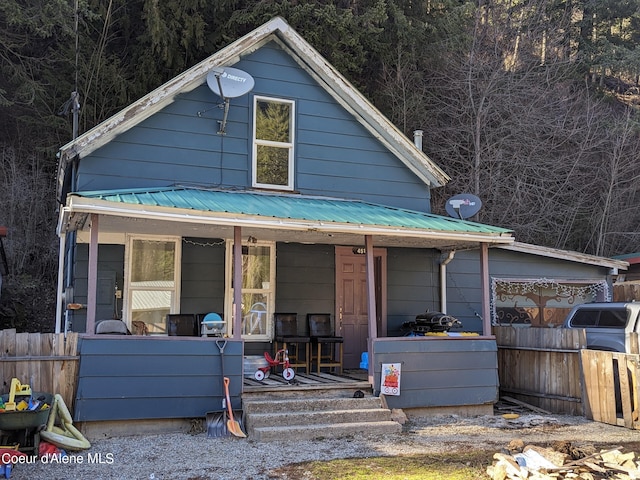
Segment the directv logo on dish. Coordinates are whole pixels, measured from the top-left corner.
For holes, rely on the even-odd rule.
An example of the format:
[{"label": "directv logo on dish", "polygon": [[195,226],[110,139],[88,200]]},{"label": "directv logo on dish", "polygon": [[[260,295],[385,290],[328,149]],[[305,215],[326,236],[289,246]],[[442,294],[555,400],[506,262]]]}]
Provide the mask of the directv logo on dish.
[{"label": "directv logo on dish", "polygon": [[243,83],[247,81],[247,79],[236,75],[231,75],[226,72],[223,72],[222,77],[234,81]]},{"label": "directv logo on dish", "polygon": [[451,205],[455,208],[459,208],[463,205],[469,205],[473,206],[477,203],[471,201],[468,199],[463,199],[461,200],[450,200],[449,203]]}]

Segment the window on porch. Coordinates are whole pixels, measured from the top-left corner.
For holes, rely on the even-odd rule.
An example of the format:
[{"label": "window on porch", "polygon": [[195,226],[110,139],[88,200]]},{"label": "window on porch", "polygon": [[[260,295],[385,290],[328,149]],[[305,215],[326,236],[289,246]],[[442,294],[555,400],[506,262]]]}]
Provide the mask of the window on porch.
[{"label": "window on porch", "polygon": [[166,335],[166,314],[179,312],[179,276],[180,240],[175,238],[159,240],[155,238],[132,237],[127,242],[127,251],[128,259],[125,277],[127,283],[125,291],[128,292],[125,308],[125,317],[132,321],[141,321],[145,323],[149,334],[155,334]]},{"label": "window on porch", "polygon": [[[254,243],[243,244],[242,249],[242,337],[247,341],[260,341],[271,340],[273,336],[273,321],[275,290],[275,244],[268,242],[258,242]],[[232,318],[235,309],[233,305],[234,292],[233,277],[234,264],[233,259],[233,241],[228,241],[227,246],[227,282],[226,304],[227,318]]]},{"label": "window on porch", "polygon": [[294,146],[294,102],[286,100],[255,96],[254,101],[254,134],[252,176],[252,185],[256,187],[286,190],[293,190]]}]

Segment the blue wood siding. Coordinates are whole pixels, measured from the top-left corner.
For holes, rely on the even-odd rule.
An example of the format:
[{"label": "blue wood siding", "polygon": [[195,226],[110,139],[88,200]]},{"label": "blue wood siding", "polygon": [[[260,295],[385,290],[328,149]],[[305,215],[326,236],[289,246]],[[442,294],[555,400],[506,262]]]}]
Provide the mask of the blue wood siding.
[{"label": "blue wood siding", "polygon": [[387,332],[380,332],[379,336],[398,336],[402,334],[400,330],[403,322],[414,320],[417,315],[426,311],[439,311],[439,278],[438,263],[439,253],[435,250],[388,248],[387,253],[388,299],[387,309],[388,319]]},{"label": "blue wood siding", "polygon": [[430,212],[430,192],[428,186],[421,181],[343,108],[303,69],[273,41],[233,65],[249,73],[255,78],[255,87],[251,93],[231,100],[225,136],[217,134],[223,113],[219,98],[204,84],[190,92],[179,95],[174,103],[122,134],[81,161],[79,169],[78,191],[161,186],[180,184],[246,188],[251,186],[252,97],[259,95],[296,100],[295,189],[304,194],[363,199],[376,203]]},{"label": "blue wood siding", "polygon": [[[308,332],[305,314],[323,312],[335,314],[335,251],[333,245],[310,245],[294,243],[278,243],[276,247],[276,294],[275,311],[298,313],[300,334]],[[399,336],[402,323],[414,319],[416,315],[428,311],[439,311],[439,273],[438,266],[439,252],[435,250],[388,248],[387,252],[388,300],[387,306],[388,322],[388,332],[379,332],[380,336]],[[182,245],[181,313],[206,313],[211,311],[224,315],[225,266],[225,247],[220,239],[185,238]],[[99,245],[98,276],[102,277],[116,271],[116,284],[123,289],[124,245]],[[79,302],[86,304],[88,248],[87,244],[79,244],[77,249],[76,294]],[[84,332],[86,317],[83,310],[74,312],[73,330]],[[270,348],[269,343],[246,343],[248,354],[261,354]],[[113,306],[100,309],[98,319],[113,318]],[[122,301],[118,300],[117,306],[118,316],[122,316]]]},{"label": "blue wood siding", "polygon": [[[209,239],[185,238],[182,245],[181,313],[201,313],[216,312],[222,315],[224,311],[225,265],[225,246],[221,239]],[[97,320],[117,317],[122,319],[122,299],[115,300],[115,286],[122,290],[124,282],[124,245],[116,245],[100,244],[98,254],[98,299]],[[76,248],[76,257],[74,299],[78,303],[87,303],[88,244],[78,244]],[[85,333],[86,321],[86,314],[84,310],[72,312],[72,330]]]},{"label": "blue wood siding", "polygon": [[[124,279],[124,245],[110,245],[104,244],[98,246],[98,275],[96,320],[122,318],[122,299],[115,299],[115,288],[123,289]],[[83,304],[87,304],[88,266],[88,244],[77,244],[75,252],[74,281],[74,302]],[[82,310],[70,311],[73,332],[86,332],[86,311]]]},{"label": "blue wood siding", "polygon": [[421,338],[379,339],[373,342],[374,360],[374,390],[380,393],[382,364],[393,363],[401,363],[400,396],[385,396],[390,408],[409,408],[494,404],[498,397],[499,385],[498,381],[497,348],[495,340],[489,339],[455,339]]},{"label": "blue wood siding", "polygon": [[185,238],[182,243],[181,294],[180,309],[182,313],[203,313],[214,312],[224,315],[225,269],[225,242],[220,239]]},{"label": "blue wood siding", "polygon": [[[489,251],[489,273],[492,278],[530,279],[543,278],[559,280],[601,280],[607,278],[607,268],[519,252],[515,252],[492,247]],[[459,319],[463,323],[464,331],[482,332],[482,294],[479,280],[480,266],[480,254],[478,250],[471,250],[462,252],[457,252],[453,260],[447,267],[447,309],[449,314]]]},{"label": "blue wood siding", "polygon": [[[298,312],[299,333],[309,332],[305,324],[307,313],[321,312],[334,313],[335,305],[335,254],[334,247],[330,245],[307,245],[292,243],[278,243],[277,248],[277,266],[276,311],[289,312]],[[398,336],[403,322],[414,319],[420,313],[439,310],[439,289],[438,264],[439,252],[433,250],[388,248],[387,253],[388,301],[387,305],[388,323],[388,332],[379,332],[380,336]]]},{"label": "blue wood siding", "polygon": [[[223,388],[221,356],[215,341],[198,338],[181,340],[138,337],[98,338],[80,338],[79,348],[80,360],[77,389],[74,410],[74,421],[132,420],[137,419],[201,418],[211,411],[222,411]],[[242,370],[243,366],[242,341],[228,341],[224,350],[224,375],[230,378],[230,389],[231,403],[234,409],[241,409]]]},{"label": "blue wood siding", "polygon": [[306,314],[311,313],[329,313],[333,315],[335,310],[335,251],[332,245],[306,245],[294,243],[277,243],[276,302],[275,307],[277,312],[298,312],[298,321],[299,333],[308,335],[308,326],[306,322]]}]

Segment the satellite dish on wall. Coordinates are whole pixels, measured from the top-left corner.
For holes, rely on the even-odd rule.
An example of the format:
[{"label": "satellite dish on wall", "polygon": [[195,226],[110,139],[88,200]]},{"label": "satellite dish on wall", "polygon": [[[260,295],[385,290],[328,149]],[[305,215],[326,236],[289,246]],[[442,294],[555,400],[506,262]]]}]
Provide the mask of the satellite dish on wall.
[{"label": "satellite dish on wall", "polygon": [[469,218],[478,213],[482,206],[481,200],[476,196],[472,194],[463,193],[454,196],[448,199],[445,206],[447,213],[454,218],[464,219]]},{"label": "satellite dish on wall", "polygon": [[223,68],[213,68],[207,75],[207,84],[211,90],[223,99],[239,97],[248,93],[253,89],[255,82],[251,75],[241,70],[228,67]]},{"label": "satellite dish on wall", "polygon": [[207,75],[207,85],[213,92],[224,100],[224,113],[223,120],[219,121],[220,127],[218,134],[226,134],[225,130],[229,108],[230,99],[242,96],[246,94],[252,90],[255,84],[254,80],[250,74],[241,70],[229,67],[218,67],[212,69]]}]

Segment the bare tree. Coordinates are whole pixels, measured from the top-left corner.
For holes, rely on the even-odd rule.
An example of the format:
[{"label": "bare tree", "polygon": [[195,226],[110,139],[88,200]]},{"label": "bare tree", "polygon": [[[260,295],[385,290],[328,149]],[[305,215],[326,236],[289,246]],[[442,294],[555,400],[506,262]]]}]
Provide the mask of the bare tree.
[{"label": "bare tree", "polygon": [[[634,124],[630,118],[610,126],[617,114],[603,97],[590,90],[588,84],[581,82],[580,66],[568,55],[572,17],[565,8],[550,9],[547,2],[487,2],[469,17],[471,35],[433,45],[420,58],[399,55],[395,67],[385,78],[385,94],[393,99],[393,119],[397,124],[425,130],[425,151],[454,178],[447,187],[434,192],[433,209],[443,214],[446,197],[456,193],[469,192],[479,195],[485,205],[476,220],[513,229],[519,241],[600,254],[611,254],[625,247],[611,239],[611,224],[624,225],[632,216],[616,220],[616,212],[625,210],[621,197],[636,196],[626,180],[634,176],[630,174],[636,162]],[[416,94],[421,96],[418,109],[406,104],[416,100]]]},{"label": "bare tree", "polygon": [[622,251],[640,251],[640,214],[637,208],[637,201],[640,197],[638,184],[640,179],[638,171],[638,159],[640,159],[640,126],[631,109],[627,109],[626,113],[617,117],[606,131],[606,149],[603,153],[602,162],[594,169],[600,184],[593,194],[590,200],[593,206],[588,241],[589,249],[598,255],[612,255]]},{"label": "bare tree", "polygon": [[57,256],[57,240],[55,229],[50,228],[56,217],[56,204],[52,181],[42,164],[45,160],[42,155],[20,155],[12,148],[4,144],[0,144],[0,189],[3,193],[0,197],[0,224],[8,227],[8,235],[5,244],[10,273],[4,278],[0,306],[0,328],[16,328],[20,331],[53,331],[53,314],[56,297],[55,293]]},{"label": "bare tree", "polygon": [[6,145],[0,145],[0,187],[4,194],[0,198],[0,224],[10,226],[6,247],[11,272],[23,272],[31,275],[50,279],[55,278],[55,266],[57,261],[55,255],[56,233],[48,228],[50,220],[56,218],[56,207],[54,185],[41,163],[45,161],[42,156],[32,155],[19,157],[14,149]]}]

